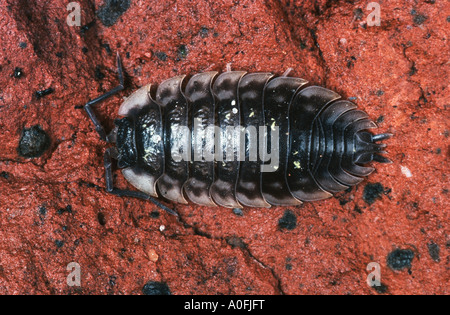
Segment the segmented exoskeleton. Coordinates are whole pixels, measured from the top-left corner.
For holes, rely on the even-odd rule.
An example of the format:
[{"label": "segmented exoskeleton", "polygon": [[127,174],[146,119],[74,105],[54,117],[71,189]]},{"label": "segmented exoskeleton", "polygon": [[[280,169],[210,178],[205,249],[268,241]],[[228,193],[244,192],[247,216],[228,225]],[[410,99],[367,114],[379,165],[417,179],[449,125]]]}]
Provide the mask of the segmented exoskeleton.
[{"label": "segmented exoskeleton", "polygon": [[[150,199],[162,206],[150,196],[185,204],[189,201],[202,205],[235,208],[244,206],[255,207],[286,206],[297,205],[304,201],[312,201],[324,199],[359,183],[375,169],[366,164],[374,161],[384,163],[391,162],[381,155],[384,145],[377,142],[390,138],[390,134],[374,135],[367,130],[377,127],[365,112],[356,109],[356,105],[349,101],[341,99],[337,93],[319,86],[307,86],[307,81],[285,75],[277,77],[270,73],[247,73],[239,71],[209,72],[194,75],[188,80],[183,76],[178,76],[165,81],[158,86],[153,97],[151,84],[140,88],[124,101],[118,113],[122,118],[115,120],[116,128],[107,136],[93,113],[91,106],[124,88],[120,61],[118,57],[119,76],[121,83],[116,89],[88,103],[85,108],[102,138],[117,145],[108,149],[105,155],[107,190],[120,195]],[[120,190],[112,187],[111,158],[117,159],[124,177],[142,193]],[[265,170],[261,167],[273,162],[275,152],[278,156],[276,165]],[[216,126],[217,133],[209,134],[205,131],[208,126]],[[214,160],[204,158],[199,152],[213,153]],[[254,152],[263,152],[262,156],[252,157]],[[224,132],[232,127],[237,132],[233,133]],[[271,156],[272,161],[266,161],[264,154]],[[234,150],[226,151],[232,141]],[[184,159],[176,158],[176,153],[184,155]],[[274,139],[275,130],[278,137]]]}]

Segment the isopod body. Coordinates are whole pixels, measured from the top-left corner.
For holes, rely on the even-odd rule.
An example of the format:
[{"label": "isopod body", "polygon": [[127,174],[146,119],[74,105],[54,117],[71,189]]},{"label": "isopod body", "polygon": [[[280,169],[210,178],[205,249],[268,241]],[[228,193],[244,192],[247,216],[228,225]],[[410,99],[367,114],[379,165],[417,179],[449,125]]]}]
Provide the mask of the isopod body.
[{"label": "isopod body", "polygon": [[[368,129],[376,128],[376,124],[352,102],[341,99],[337,93],[319,86],[307,86],[307,81],[285,75],[277,77],[270,73],[247,73],[239,71],[228,71],[223,73],[207,72],[194,75],[188,80],[183,76],[177,76],[165,81],[158,86],[155,92],[151,85],[140,88],[124,101],[118,112],[120,118],[115,121],[116,127],[106,139],[117,145],[109,151],[111,157],[116,158],[124,176],[135,188],[148,195],[184,204],[190,201],[199,205],[238,208],[244,206],[254,207],[287,206],[297,205],[304,201],[312,201],[324,199],[359,183],[375,169],[368,165],[372,161],[386,163],[391,161],[380,155],[385,145],[376,142],[389,138],[389,134],[373,135]],[[208,127],[217,132],[208,133]],[[276,159],[276,165],[270,165]]]}]

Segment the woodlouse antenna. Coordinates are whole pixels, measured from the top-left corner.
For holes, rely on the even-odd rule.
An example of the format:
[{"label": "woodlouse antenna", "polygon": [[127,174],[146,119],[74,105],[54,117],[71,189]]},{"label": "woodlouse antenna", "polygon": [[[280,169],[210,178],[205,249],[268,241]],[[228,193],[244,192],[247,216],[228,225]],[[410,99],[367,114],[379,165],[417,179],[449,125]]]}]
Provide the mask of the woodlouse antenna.
[{"label": "woodlouse antenna", "polygon": [[113,89],[95,99],[90,101],[84,105],[84,108],[94,125],[97,132],[102,140],[107,141],[107,136],[103,126],[102,126],[95,113],[92,107],[121,91],[124,89],[124,82],[123,73],[120,55],[117,52],[117,65],[118,69],[119,85]]},{"label": "woodlouse antenna", "polygon": [[289,67],[291,68],[289,68],[283,73],[282,77],[288,77],[288,76],[293,70],[293,68]]}]

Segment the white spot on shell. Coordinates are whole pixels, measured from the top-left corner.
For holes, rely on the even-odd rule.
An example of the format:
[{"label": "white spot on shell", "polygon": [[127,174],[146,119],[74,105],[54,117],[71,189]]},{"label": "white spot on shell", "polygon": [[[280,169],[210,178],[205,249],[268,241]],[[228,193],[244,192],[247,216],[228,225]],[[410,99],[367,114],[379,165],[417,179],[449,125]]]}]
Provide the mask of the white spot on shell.
[{"label": "white spot on shell", "polygon": [[276,123],[275,121],[274,121],[271,126],[271,130],[275,131]]},{"label": "white spot on shell", "polygon": [[152,141],[155,143],[157,143],[161,141],[161,136],[159,135],[155,135],[152,137]]}]

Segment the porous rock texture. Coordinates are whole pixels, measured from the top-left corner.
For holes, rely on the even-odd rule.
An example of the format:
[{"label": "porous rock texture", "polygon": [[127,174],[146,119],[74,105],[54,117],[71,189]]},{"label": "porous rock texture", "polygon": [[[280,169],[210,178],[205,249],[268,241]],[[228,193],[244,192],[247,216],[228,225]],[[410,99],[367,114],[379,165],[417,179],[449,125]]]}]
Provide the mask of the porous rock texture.
[{"label": "porous rock texture", "polygon": [[[378,0],[381,16],[380,25],[371,27],[369,1],[285,0],[165,0],[80,0],[81,26],[69,26],[66,21],[68,0],[1,0],[0,9],[0,294],[387,294],[448,294],[450,277],[449,192],[449,49],[450,8],[447,1]],[[375,173],[359,186],[325,201],[306,203],[298,207],[236,210],[194,206],[172,205],[180,215],[178,219],[160,210],[150,202],[113,196],[105,192],[103,157],[106,144],[100,140],[81,106],[117,85],[115,53],[120,52],[126,74],[126,89],[102,104],[97,110],[102,122],[110,129],[123,98],[139,87],[152,82],[157,84],[172,76],[213,70],[224,71],[228,63],[236,70],[284,72],[289,66],[295,70],[290,74],[336,91],[346,99],[352,100],[378,122],[380,132],[392,132],[395,136],[386,142],[392,165],[378,165]],[[39,130],[42,139],[49,139],[49,145],[29,144],[46,150],[29,157],[20,154],[21,138],[26,130]],[[381,286],[371,288],[366,281],[370,262],[380,263]],[[81,268],[81,286],[69,286],[67,265],[76,262]],[[117,186],[130,187],[117,170]]]}]

